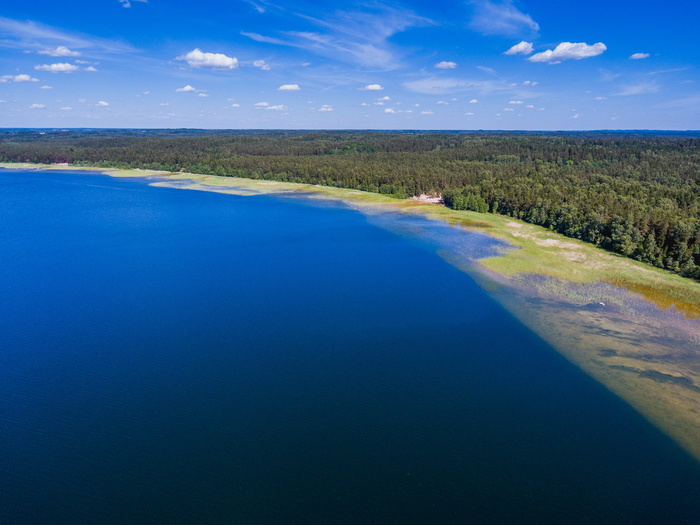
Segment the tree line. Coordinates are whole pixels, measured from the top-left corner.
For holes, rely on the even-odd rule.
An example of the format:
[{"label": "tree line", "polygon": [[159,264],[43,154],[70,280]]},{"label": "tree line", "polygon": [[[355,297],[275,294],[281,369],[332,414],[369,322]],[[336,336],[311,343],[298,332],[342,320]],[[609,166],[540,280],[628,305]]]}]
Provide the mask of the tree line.
[{"label": "tree line", "polygon": [[5,162],[66,163],[85,166],[154,169],[326,185],[375,192],[403,198],[424,193],[442,196],[447,207],[511,216],[700,281],[700,139],[691,135],[635,133],[532,133],[321,132],[277,131],[214,132],[195,130],[0,130],[0,160]]}]

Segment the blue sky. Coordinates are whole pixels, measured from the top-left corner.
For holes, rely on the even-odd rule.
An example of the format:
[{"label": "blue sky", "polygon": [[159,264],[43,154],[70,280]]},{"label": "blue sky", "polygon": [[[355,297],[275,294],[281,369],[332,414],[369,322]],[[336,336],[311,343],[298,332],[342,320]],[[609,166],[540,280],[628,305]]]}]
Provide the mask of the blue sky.
[{"label": "blue sky", "polygon": [[482,129],[563,130],[614,129],[700,129],[700,37],[697,30],[700,3],[695,0],[663,2],[592,0],[569,2],[534,0],[463,0],[383,2],[344,2],[241,0],[67,0],[63,2],[38,0],[12,3],[0,10],[0,127],[60,127],[346,129]]}]

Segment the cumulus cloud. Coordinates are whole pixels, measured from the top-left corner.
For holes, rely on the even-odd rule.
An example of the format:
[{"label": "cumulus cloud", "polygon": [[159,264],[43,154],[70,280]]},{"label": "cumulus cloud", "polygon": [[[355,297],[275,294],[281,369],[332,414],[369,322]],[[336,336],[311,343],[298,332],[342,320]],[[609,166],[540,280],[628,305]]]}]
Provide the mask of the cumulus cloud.
[{"label": "cumulus cloud", "polygon": [[605,100],[608,98],[603,96],[599,96],[594,98],[596,99],[594,100]]},{"label": "cumulus cloud", "polygon": [[50,64],[38,65],[34,67],[35,70],[56,73],[62,72],[65,73],[69,73],[80,69],[76,66],[68,63],[56,63],[54,64]]},{"label": "cumulus cloud", "polygon": [[523,104],[523,101],[519,100],[513,100],[509,101],[509,104],[514,105],[518,105]]},{"label": "cumulus cloud", "polygon": [[81,55],[81,53],[77,51],[73,51],[65,46],[57,46],[56,48],[37,51],[39,52],[37,53],[54,57],[77,57]]},{"label": "cumulus cloud", "polygon": [[192,68],[211,68],[217,70],[231,70],[238,67],[238,61],[236,57],[229,57],[224,54],[218,53],[214,53],[202,52],[199,48],[195,48],[194,50],[184,55],[176,57],[176,60],[182,60],[187,62]]},{"label": "cumulus cloud", "polygon": [[203,98],[209,97],[209,95],[205,93],[198,93],[197,96]]},{"label": "cumulus cloud", "polygon": [[269,103],[267,102],[257,102],[259,103],[255,103],[254,106],[260,108],[268,107],[269,105]]},{"label": "cumulus cloud", "polygon": [[17,75],[7,75],[0,77],[0,83],[13,83],[32,82],[36,82],[39,80],[26,74],[19,74]]},{"label": "cumulus cloud", "polygon": [[89,66],[84,68],[84,71],[93,72],[97,72],[98,70],[93,66]]},{"label": "cumulus cloud", "polygon": [[300,88],[298,84],[284,84],[286,85],[282,85],[277,88],[278,91],[300,91],[301,88]]},{"label": "cumulus cloud", "polygon": [[527,80],[529,81],[525,81],[521,84],[524,86],[535,86],[539,83],[536,81],[531,81]]},{"label": "cumulus cloud", "polygon": [[272,105],[274,106],[269,106],[265,107],[265,110],[277,110],[275,111],[287,110],[288,108],[287,106],[283,105]]},{"label": "cumulus cloud", "polygon": [[607,50],[607,46],[601,42],[591,45],[584,43],[561,42],[554,50],[549,50],[534,54],[526,60],[533,62],[546,62],[552,64],[556,64],[566,60],[577,60],[597,56]]},{"label": "cumulus cloud", "polygon": [[435,113],[431,110],[424,110],[426,111],[421,111],[420,114],[427,115],[432,115]]},{"label": "cumulus cloud", "polygon": [[386,96],[376,99],[378,101],[389,101],[392,99],[388,96]]},{"label": "cumulus cloud", "polygon": [[46,90],[50,90],[54,88],[52,86],[44,85],[39,89]]},{"label": "cumulus cloud", "polygon": [[436,104],[441,105],[449,105],[449,102],[443,101],[441,100],[436,102],[438,103]]},{"label": "cumulus cloud", "polygon": [[628,58],[635,60],[648,58],[651,55],[648,53],[634,53]]},{"label": "cumulus cloud", "polygon": [[516,55],[518,54],[527,55],[533,52],[533,44],[525,41],[521,41],[520,43],[514,45],[503,54],[510,55]]},{"label": "cumulus cloud", "polygon": [[231,104],[230,107],[237,108],[241,107],[240,106],[240,104],[234,103],[235,104]]},{"label": "cumulus cloud", "polygon": [[181,88],[178,88],[174,91],[179,92],[199,92],[202,90],[199,90],[190,85],[187,85]]},{"label": "cumulus cloud", "polygon": [[70,107],[66,106],[66,107],[59,108],[63,111],[69,111],[73,109],[74,108]]},{"label": "cumulus cloud", "polygon": [[475,104],[478,103],[478,100],[476,99],[472,99],[468,102],[471,104]]},{"label": "cumulus cloud", "polygon": [[390,108],[385,108],[384,111],[384,113],[389,114],[394,114],[397,112],[394,109]]},{"label": "cumulus cloud", "polygon": [[456,62],[448,61],[442,61],[440,62],[435,64],[434,68],[445,69],[453,69],[457,67],[457,63]]},{"label": "cumulus cloud", "polygon": [[252,63],[254,67],[259,68],[265,71],[269,71],[271,69],[269,65],[263,60],[256,60]]},{"label": "cumulus cloud", "polygon": [[109,106],[109,103],[101,100],[96,105],[100,107],[105,107]]},{"label": "cumulus cloud", "polygon": [[575,114],[571,116],[572,119],[576,119],[580,117],[580,114],[578,113]]},{"label": "cumulus cloud", "polygon": [[381,85],[377,84],[369,84],[364,87],[359,89],[366,91],[380,91],[384,89]]},{"label": "cumulus cloud", "polygon": [[34,103],[29,106],[30,109],[44,109],[46,106],[44,104]]},{"label": "cumulus cloud", "polygon": [[528,15],[522,12],[515,7],[512,0],[471,0],[470,4],[474,5],[474,15],[468,27],[485,35],[515,36],[526,34],[535,34],[539,29],[539,25]]},{"label": "cumulus cloud", "polygon": [[334,109],[332,105],[323,105],[319,110],[319,111],[324,112],[330,112],[334,111]]}]

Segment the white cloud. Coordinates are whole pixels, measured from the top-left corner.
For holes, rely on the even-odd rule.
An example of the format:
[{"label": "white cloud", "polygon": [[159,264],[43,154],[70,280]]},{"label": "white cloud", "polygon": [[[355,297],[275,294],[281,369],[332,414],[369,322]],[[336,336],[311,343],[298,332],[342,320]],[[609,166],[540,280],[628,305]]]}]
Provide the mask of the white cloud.
[{"label": "white cloud", "polygon": [[605,100],[608,98],[603,96],[599,96],[594,98],[596,99],[594,100]]},{"label": "white cloud", "polygon": [[360,88],[361,90],[370,91],[380,91],[384,89],[381,85],[377,84],[369,84],[362,88]]},{"label": "white cloud", "polygon": [[521,84],[524,86],[533,86],[533,87],[537,85],[539,83],[536,81],[531,81],[527,80],[529,81],[525,81]]},{"label": "white cloud", "polygon": [[122,5],[122,6],[126,8],[130,8],[131,6],[131,1],[136,1],[146,3],[149,1],[147,0],[118,0]]},{"label": "white cloud", "polygon": [[628,86],[623,86],[622,90],[615,95],[622,96],[629,96],[650,94],[657,93],[659,89],[658,85],[651,83],[640,83],[640,84]]},{"label": "white cloud", "polygon": [[384,106],[385,104],[385,102],[381,101],[377,101],[372,103],[374,104],[372,105],[379,106]]},{"label": "white cloud", "polygon": [[483,66],[474,66],[478,69],[486,73],[493,75],[497,75],[497,71],[492,68],[487,67]]},{"label": "white cloud", "polygon": [[65,73],[69,73],[78,70],[77,66],[67,63],[57,63],[53,64],[36,65],[33,69],[40,71],[45,71],[55,73],[61,72]]},{"label": "white cloud", "polygon": [[506,51],[505,50],[504,54],[509,55],[516,55],[518,54],[527,55],[533,52],[533,44],[525,41],[521,41],[520,43],[514,45]]},{"label": "white cloud", "polygon": [[370,104],[364,102],[359,105],[363,107],[368,107],[369,105]]},{"label": "white cloud", "polygon": [[443,61],[439,62],[434,65],[435,68],[444,69],[453,69],[457,67],[457,63],[456,62],[448,61]]},{"label": "white cloud", "polygon": [[651,55],[648,53],[634,53],[628,58],[635,60],[648,58]]},{"label": "white cloud", "polygon": [[438,103],[436,104],[441,105],[449,105],[449,102],[443,101],[441,100],[436,102]]},{"label": "white cloud", "polygon": [[96,105],[100,107],[105,107],[109,106],[109,103],[101,100]]},{"label": "white cloud", "polygon": [[556,64],[566,60],[572,59],[577,60],[597,56],[606,51],[607,46],[601,42],[591,45],[584,43],[561,42],[554,50],[549,50],[534,54],[526,60],[533,62],[546,62],[552,64]]},{"label": "white cloud", "polygon": [[513,0],[470,0],[475,9],[474,15],[469,25],[472,29],[486,35],[514,36],[525,34],[535,34],[539,29],[539,25],[528,15],[518,10],[513,4]]},{"label": "white cloud", "polygon": [[176,57],[176,60],[185,60],[192,68],[201,68],[206,67],[218,70],[231,70],[238,67],[238,61],[236,57],[229,57],[224,54],[218,53],[214,53],[202,52],[199,48],[195,48],[194,50],[184,55]]},{"label": "white cloud", "polygon": [[378,101],[389,101],[392,99],[388,96],[386,96],[376,99]]},{"label": "white cloud", "polygon": [[507,107],[502,110],[503,111],[514,111],[514,108],[509,108]]},{"label": "white cloud", "polygon": [[509,104],[514,105],[518,105],[523,104],[523,101],[519,100],[513,100],[509,101]]},{"label": "white cloud", "polygon": [[421,111],[420,114],[427,115],[432,115],[435,113],[431,110],[424,110],[426,111]]},{"label": "white cloud", "polygon": [[190,85],[187,85],[181,88],[178,88],[174,91],[179,92],[199,92],[201,91],[197,89]]},{"label": "white cloud", "polygon": [[525,106],[527,107],[525,108],[533,109],[534,107],[534,105],[530,104]]},{"label": "white cloud", "polygon": [[240,104],[234,103],[235,104],[231,104],[230,107],[237,108],[241,107],[240,106]]},{"label": "white cloud", "polygon": [[267,106],[266,105],[265,110],[278,110],[276,111],[286,110],[289,108],[288,107],[284,105],[276,105],[272,106]]},{"label": "white cloud", "polygon": [[466,112],[465,115],[467,116],[471,116],[475,114],[472,112]]},{"label": "white cloud", "polygon": [[70,107],[66,106],[66,107],[59,108],[63,111],[69,111],[73,109],[74,108]]},{"label": "white cloud", "polygon": [[81,53],[77,51],[73,51],[65,46],[57,46],[56,48],[37,51],[39,52],[37,53],[54,57],[77,57],[81,55]]},{"label": "white cloud", "polygon": [[580,117],[580,114],[578,113],[575,114],[571,116],[572,119],[576,119]]},{"label": "white cloud", "polygon": [[254,67],[259,68],[265,71],[269,71],[271,69],[269,65],[263,60],[256,60],[252,63]]},{"label": "white cloud", "polygon": [[53,89],[53,87],[48,85],[44,85],[40,87],[40,89],[45,90],[49,90]]},{"label": "white cloud", "polygon": [[[377,2],[360,10],[351,11],[337,10],[327,12],[323,3],[312,6],[307,13],[297,13],[305,22],[317,26],[311,30],[283,32],[283,38],[269,36],[248,32],[240,33],[258,42],[297,48],[329,58],[370,68],[387,70],[394,69],[400,66],[395,47],[390,41],[391,37],[412,27],[435,25],[432,21],[414,14],[405,8],[399,9]],[[298,4],[295,9],[300,9]]]},{"label": "white cloud", "polygon": [[478,100],[476,99],[472,99],[468,102],[471,104],[475,104],[478,103]]},{"label": "white cloud", "polygon": [[26,74],[19,74],[17,75],[7,75],[0,77],[0,83],[13,83],[32,82],[36,82],[39,80]]},{"label": "white cloud", "polygon": [[97,72],[98,70],[93,66],[89,66],[85,68],[84,67],[84,71],[93,72]]},{"label": "white cloud", "polygon": [[319,111],[324,112],[330,112],[334,111],[334,109],[332,105],[323,105],[319,110]]},{"label": "white cloud", "polygon": [[284,84],[286,85],[282,85],[277,88],[278,91],[300,91],[301,88],[300,88],[298,84]]},{"label": "white cloud", "polygon": [[209,97],[209,94],[205,93],[198,93],[197,96],[203,98]]},{"label": "white cloud", "polygon": [[397,112],[394,109],[390,108],[385,108],[384,111],[384,113],[389,114],[394,114]]},{"label": "white cloud", "polygon": [[29,106],[30,109],[44,109],[46,106],[44,104],[34,103]]}]

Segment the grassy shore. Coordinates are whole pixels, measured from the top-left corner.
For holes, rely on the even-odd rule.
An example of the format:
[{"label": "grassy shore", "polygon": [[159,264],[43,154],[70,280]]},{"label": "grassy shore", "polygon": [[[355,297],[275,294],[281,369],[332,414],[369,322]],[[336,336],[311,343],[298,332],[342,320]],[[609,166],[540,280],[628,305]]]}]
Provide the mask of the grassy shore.
[{"label": "grassy shore", "polygon": [[[454,210],[410,199],[400,200],[376,194],[330,187],[179,173],[99,169],[105,174],[120,177],[146,177],[151,185],[240,195],[295,194],[303,198],[339,200],[362,212],[369,213],[375,210],[393,210],[445,222],[459,229],[476,230],[501,239],[509,245],[500,255],[468,262],[455,253],[441,253],[444,259],[469,273],[510,311],[566,357],[620,396],[700,460],[700,284],[659,269],[613,254],[582,242],[564,237],[540,227],[497,215]],[[38,168],[34,165],[0,164],[1,167]],[[49,166],[48,169],[77,169],[64,166]]]}]

